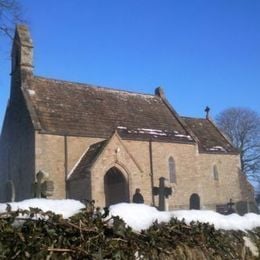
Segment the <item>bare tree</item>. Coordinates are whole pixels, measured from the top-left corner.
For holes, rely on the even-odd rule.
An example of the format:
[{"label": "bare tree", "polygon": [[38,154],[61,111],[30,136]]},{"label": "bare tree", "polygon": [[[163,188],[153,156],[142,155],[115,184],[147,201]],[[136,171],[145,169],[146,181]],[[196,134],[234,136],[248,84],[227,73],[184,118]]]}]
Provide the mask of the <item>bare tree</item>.
[{"label": "bare tree", "polygon": [[12,38],[14,26],[17,23],[22,22],[21,16],[22,18],[21,11],[21,7],[17,1],[15,0],[0,0],[0,32],[1,34],[6,36],[6,35]]},{"label": "bare tree", "polygon": [[247,108],[228,108],[220,113],[216,118],[217,125],[222,131],[230,140],[236,148],[240,151],[241,165],[241,169],[249,178],[260,181],[260,118],[259,114],[252,110]]}]

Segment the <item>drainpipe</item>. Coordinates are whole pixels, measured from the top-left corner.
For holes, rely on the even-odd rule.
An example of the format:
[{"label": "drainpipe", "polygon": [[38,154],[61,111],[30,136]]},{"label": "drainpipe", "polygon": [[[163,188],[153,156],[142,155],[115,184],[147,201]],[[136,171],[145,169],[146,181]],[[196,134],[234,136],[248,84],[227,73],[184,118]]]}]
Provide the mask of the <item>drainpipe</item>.
[{"label": "drainpipe", "polygon": [[67,139],[67,135],[64,135],[64,168],[65,184],[65,196],[66,200],[68,196],[67,191],[67,187],[68,189],[67,184],[68,168],[68,150]]},{"label": "drainpipe", "polygon": [[151,182],[151,186],[152,202],[152,206],[155,206],[155,202],[153,192],[154,183],[153,174],[153,161],[152,146],[152,141],[150,138],[149,143],[149,149],[150,165],[150,172]]}]

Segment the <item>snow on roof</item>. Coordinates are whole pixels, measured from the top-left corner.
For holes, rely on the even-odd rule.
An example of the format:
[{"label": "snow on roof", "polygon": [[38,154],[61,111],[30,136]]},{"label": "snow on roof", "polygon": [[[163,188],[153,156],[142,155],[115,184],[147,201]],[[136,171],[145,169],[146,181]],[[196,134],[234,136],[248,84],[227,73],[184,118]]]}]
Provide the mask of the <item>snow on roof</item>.
[{"label": "snow on roof", "polygon": [[31,89],[28,89],[28,93],[31,95],[35,95],[35,91]]},{"label": "snow on roof", "polygon": [[192,137],[189,135],[181,134],[177,131],[176,130],[172,131],[156,129],[142,128],[138,128],[132,129],[128,128],[125,126],[118,126],[117,129],[126,131],[126,133],[130,134],[134,134],[149,135],[155,137],[161,136],[168,137],[181,138],[189,140],[187,141],[192,141]]},{"label": "snow on roof", "polygon": [[221,146],[214,146],[210,148],[207,148],[208,151],[218,151],[227,152],[226,149]]}]

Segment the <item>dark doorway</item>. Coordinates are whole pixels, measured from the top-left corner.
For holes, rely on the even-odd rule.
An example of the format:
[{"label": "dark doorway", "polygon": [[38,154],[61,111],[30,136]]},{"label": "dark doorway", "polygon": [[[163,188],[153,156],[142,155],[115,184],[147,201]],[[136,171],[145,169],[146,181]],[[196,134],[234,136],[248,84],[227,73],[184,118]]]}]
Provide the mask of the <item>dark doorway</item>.
[{"label": "dark doorway", "polygon": [[106,202],[106,206],[122,202],[129,202],[129,193],[128,184],[123,174],[116,167],[112,167],[106,174],[104,177],[105,198]]},{"label": "dark doorway", "polygon": [[190,200],[190,209],[194,209],[199,210],[200,208],[200,199],[199,195],[194,193],[194,194],[191,195]]}]

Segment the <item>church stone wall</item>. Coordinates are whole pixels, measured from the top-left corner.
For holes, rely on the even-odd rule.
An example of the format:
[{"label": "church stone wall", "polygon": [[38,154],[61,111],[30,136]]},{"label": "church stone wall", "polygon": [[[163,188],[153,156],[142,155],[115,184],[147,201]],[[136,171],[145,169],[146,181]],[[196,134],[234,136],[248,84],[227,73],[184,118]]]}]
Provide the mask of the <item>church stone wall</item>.
[{"label": "church stone wall", "polygon": [[[215,209],[215,204],[225,204],[231,199],[235,202],[242,200],[240,187],[239,182],[239,177],[238,173],[240,166],[240,159],[238,155],[230,155],[208,154],[200,154],[198,162],[198,171],[201,175],[201,183],[204,187],[203,192],[204,203],[205,207]],[[213,168],[215,164],[218,172],[218,180],[215,180],[213,174]]]},{"label": "church stone wall", "polygon": [[[154,143],[154,177],[157,187],[159,177],[164,177],[168,180],[169,186],[171,186],[173,190],[173,195],[169,197],[168,201],[169,209],[176,208],[187,208],[189,205],[189,199],[190,195],[199,189],[198,181],[198,177],[196,169],[196,146],[194,145],[166,143]],[[171,156],[175,160],[176,177],[176,184],[169,184],[169,165],[168,161]]]},{"label": "church stone wall", "polygon": [[[70,137],[36,134],[36,171],[41,170],[48,172],[50,175],[50,180],[54,181],[54,193],[52,198],[63,198],[68,197],[81,200],[94,199],[98,206],[105,206],[104,181],[104,176],[109,169],[114,166],[120,170],[127,180],[129,184],[129,196],[131,200],[136,188],[140,188],[145,200],[145,204],[152,205],[152,192],[149,146],[149,142],[145,141],[120,140],[112,137],[108,144],[94,165],[90,175],[85,179],[79,179],[68,182],[67,193],[66,196],[65,174],[66,168],[65,143],[67,139],[67,174],[71,171],[81,156],[88,148],[92,144],[103,140],[96,138]],[[169,181],[169,169],[168,160],[170,156],[174,158],[176,169],[176,184],[167,184],[173,188],[173,194],[167,201],[169,209],[189,209],[190,197],[194,192],[200,196],[201,209],[216,209],[216,204],[226,204],[231,197],[234,202],[242,200],[239,180],[237,171],[240,165],[239,160],[239,156],[235,155],[203,154],[198,153],[198,145],[190,144],[172,143],[152,142],[153,174],[154,186],[159,186],[159,177],[164,177]],[[216,165],[218,170],[218,180],[214,180],[213,171],[213,165]],[[154,197],[157,205],[158,198]]]},{"label": "church stone wall", "polygon": [[[10,201],[12,197],[17,201],[30,198],[32,197],[32,184],[34,180],[34,131],[27,108],[26,109],[25,101],[19,89],[17,91],[16,99],[10,101],[6,114],[1,137],[0,156],[0,177],[1,175],[0,199],[2,202],[6,201]],[[10,186],[10,180],[12,181],[14,188],[14,194],[12,196]]]},{"label": "church stone wall", "polygon": [[[91,171],[92,185],[92,196],[95,200],[99,206],[105,206],[104,180],[104,177],[109,170],[113,167],[116,167],[123,175],[127,182],[129,186],[129,200],[131,201],[136,188],[141,186],[142,191],[147,191],[147,185],[149,185],[149,179],[147,179],[147,174],[144,170],[144,165],[139,162],[138,157],[130,152],[124,142],[115,135],[111,139],[97,160]],[[149,195],[146,192],[145,196]],[[151,189],[151,186],[148,187]]]},{"label": "church stone wall", "polygon": [[[39,170],[49,173],[49,179],[54,182],[54,194],[51,198],[59,199],[66,198],[68,194],[66,196],[66,186],[65,182],[66,178],[66,174],[69,174],[73,167],[77,162],[81,156],[88,148],[92,144],[102,140],[98,138],[72,137],[68,137],[62,136],[36,133],[36,174]],[[74,192],[71,188],[69,192]],[[80,195],[78,193],[77,197]]]},{"label": "church stone wall", "polygon": [[57,199],[61,199],[66,197],[65,188],[65,164],[64,141],[64,137],[62,136],[48,135],[36,134],[36,173],[40,170],[49,174],[49,180],[54,181],[54,191],[53,198]]},{"label": "church stone wall", "polygon": [[[216,204],[226,204],[231,197],[234,201],[241,200],[241,196],[237,171],[239,165],[239,156],[235,155],[198,154],[197,145],[170,143],[152,142],[153,171],[154,175],[153,178],[155,187],[159,185],[159,178],[164,177],[169,180],[169,171],[168,160],[171,155],[175,159],[177,184],[167,184],[173,188],[173,195],[169,197],[168,201],[169,209],[178,208],[189,208],[189,202],[191,194],[196,193],[200,196],[201,208],[207,208],[216,209]],[[141,188],[146,204],[152,204],[150,168],[149,142],[131,141],[123,140],[124,143],[128,149],[135,157],[137,161],[143,170],[142,179],[137,179],[133,178],[132,183],[132,192],[137,188]],[[219,175],[219,180],[214,180],[213,171],[213,166],[217,164]],[[155,200],[157,203],[157,196]]]}]

